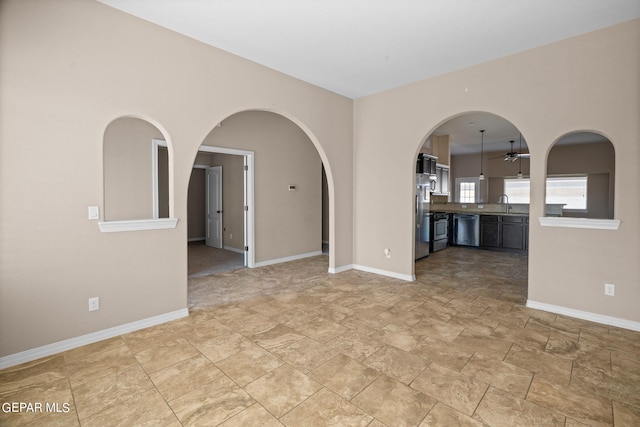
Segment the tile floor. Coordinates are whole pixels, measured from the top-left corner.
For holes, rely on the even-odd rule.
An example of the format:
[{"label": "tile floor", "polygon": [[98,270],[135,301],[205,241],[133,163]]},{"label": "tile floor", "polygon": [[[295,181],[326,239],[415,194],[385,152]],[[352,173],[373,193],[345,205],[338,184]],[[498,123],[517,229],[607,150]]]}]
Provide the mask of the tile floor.
[{"label": "tile floor", "polygon": [[204,241],[195,241],[188,244],[188,278],[194,278],[237,269],[244,268],[244,254],[233,252],[227,250],[215,248],[207,246]]},{"label": "tile floor", "polygon": [[640,333],[525,308],[526,290],[526,257],[450,247],[416,263],[417,280],[414,284],[356,271],[327,275],[327,258],[323,256],[269,267],[231,271],[188,281],[191,316],[0,371],[0,402],[58,402],[60,413],[0,414],[0,425],[92,425],[321,426],[524,426],[640,425]]}]

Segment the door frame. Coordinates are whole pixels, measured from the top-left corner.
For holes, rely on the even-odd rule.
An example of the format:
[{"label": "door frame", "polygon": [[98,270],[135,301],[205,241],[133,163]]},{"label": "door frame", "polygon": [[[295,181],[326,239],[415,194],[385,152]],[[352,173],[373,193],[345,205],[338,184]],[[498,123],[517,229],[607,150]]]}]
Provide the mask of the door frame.
[{"label": "door frame", "polygon": [[168,145],[165,140],[157,139],[153,138],[152,141],[151,162],[152,182],[152,219],[159,219],[159,177],[158,160],[159,156],[158,152],[160,146],[168,149]]},{"label": "door frame", "polygon": [[[222,166],[210,166],[205,169],[205,240],[205,245],[221,249],[223,248],[223,210],[222,201],[223,197],[222,176]],[[218,237],[219,241],[219,245],[213,244],[212,233],[213,223],[210,216],[214,214],[219,215],[219,220],[215,228],[215,233]],[[209,174],[214,174],[219,176],[214,189],[212,187]],[[215,205],[219,208],[216,213],[212,212],[211,207],[212,199],[215,199]]]},{"label": "door frame", "polygon": [[245,246],[244,256],[245,266],[251,268],[255,268],[255,244],[254,199],[254,152],[251,151],[204,145],[200,145],[198,152],[238,155],[244,157],[244,204],[245,208],[244,213],[244,248]]}]

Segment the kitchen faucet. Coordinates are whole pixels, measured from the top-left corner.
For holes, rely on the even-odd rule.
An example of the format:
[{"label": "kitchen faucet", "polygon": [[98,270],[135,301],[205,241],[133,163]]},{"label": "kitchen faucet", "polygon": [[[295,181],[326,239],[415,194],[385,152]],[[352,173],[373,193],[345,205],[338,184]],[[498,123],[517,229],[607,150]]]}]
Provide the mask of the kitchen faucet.
[{"label": "kitchen faucet", "polygon": [[[499,203],[505,204],[505,208],[505,213],[509,213],[509,208],[510,210],[509,203],[509,199],[507,194],[501,194],[498,200],[498,204]],[[505,199],[506,201],[506,205],[505,203]]]}]

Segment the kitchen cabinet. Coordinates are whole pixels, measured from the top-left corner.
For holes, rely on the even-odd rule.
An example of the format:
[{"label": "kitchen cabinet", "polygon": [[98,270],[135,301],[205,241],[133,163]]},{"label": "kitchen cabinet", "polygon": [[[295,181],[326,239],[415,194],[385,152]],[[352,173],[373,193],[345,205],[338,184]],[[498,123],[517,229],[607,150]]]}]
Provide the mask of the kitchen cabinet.
[{"label": "kitchen cabinet", "polygon": [[497,215],[481,215],[480,222],[480,246],[488,248],[500,248],[502,239],[502,231],[499,220],[501,218]]},{"label": "kitchen cabinet", "polygon": [[431,175],[435,177],[437,172],[437,158],[428,154],[420,153],[418,156],[416,166],[416,173],[423,174]]},{"label": "kitchen cabinet", "polygon": [[487,249],[500,250],[515,252],[528,252],[528,216],[520,215],[481,215],[480,222],[480,246]]},{"label": "kitchen cabinet", "polygon": [[521,216],[502,216],[502,248],[520,250],[526,250],[526,236],[527,226],[525,222],[525,217]]},{"label": "kitchen cabinet", "polygon": [[450,163],[450,135],[433,135],[430,137],[431,151],[432,155],[438,158],[438,162],[449,167]]},{"label": "kitchen cabinet", "polygon": [[449,195],[449,167],[441,164],[436,164],[436,188],[433,194],[440,195]]}]

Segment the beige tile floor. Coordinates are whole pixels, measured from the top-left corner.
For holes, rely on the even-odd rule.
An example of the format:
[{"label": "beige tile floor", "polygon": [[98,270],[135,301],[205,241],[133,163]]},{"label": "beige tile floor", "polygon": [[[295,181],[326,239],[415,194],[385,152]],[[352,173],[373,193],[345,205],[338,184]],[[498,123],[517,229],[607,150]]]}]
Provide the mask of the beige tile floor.
[{"label": "beige tile floor", "polygon": [[597,425],[640,426],[640,333],[525,308],[526,290],[526,258],[471,249],[449,248],[416,263],[417,282],[411,283],[355,271],[329,276],[326,256],[256,269],[243,269],[189,280],[189,298],[191,316],[0,371],[0,401],[4,402],[53,402],[70,407],[67,413],[0,414],[0,425],[91,425],[322,426],[446,426]]},{"label": "beige tile floor", "polygon": [[244,254],[233,252],[227,250],[210,247],[206,245],[204,241],[195,241],[188,244],[188,278],[193,278],[205,276],[226,271],[244,268]]}]

